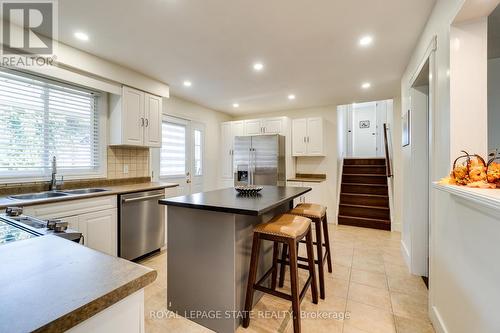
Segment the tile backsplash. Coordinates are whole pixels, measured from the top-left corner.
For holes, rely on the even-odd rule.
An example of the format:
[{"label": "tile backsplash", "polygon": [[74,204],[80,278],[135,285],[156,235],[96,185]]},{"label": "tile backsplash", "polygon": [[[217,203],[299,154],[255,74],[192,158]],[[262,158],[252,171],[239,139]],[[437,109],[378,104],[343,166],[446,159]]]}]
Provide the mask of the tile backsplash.
[{"label": "tile backsplash", "polygon": [[[147,148],[114,147],[108,147],[107,152],[107,175],[108,179],[120,179],[124,178],[147,177],[149,176],[149,149]],[[128,174],[126,171],[128,167]]]}]

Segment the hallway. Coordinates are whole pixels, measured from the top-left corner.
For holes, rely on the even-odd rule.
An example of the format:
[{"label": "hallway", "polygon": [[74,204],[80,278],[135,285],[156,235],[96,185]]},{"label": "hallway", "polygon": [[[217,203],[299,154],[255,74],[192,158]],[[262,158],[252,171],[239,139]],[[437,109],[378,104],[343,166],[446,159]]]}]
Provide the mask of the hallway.
[{"label": "hallway", "polygon": [[[356,227],[331,225],[331,237],[334,265],[333,274],[327,274],[327,300],[316,305],[312,304],[309,292],[302,303],[303,318],[316,318],[302,320],[303,332],[365,333],[430,333],[434,331],[427,315],[427,290],[421,278],[409,274],[400,252],[400,233]],[[157,270],[159,275],[156,281],[146,288],[146,303],[145,307],[146,327],[147,332],[210,332],[210,331],[184,318],[167,312],[166,303],[166,252],[163,252],[140,263]],[[291,320],[287,315],[279,315],[290,310],[290,303],[265,295],[253,310],[254,317],[248,329],[239,328],[238,333],[275,332],[292,332]],[[328,318],[320,319],[321,314]]]}]

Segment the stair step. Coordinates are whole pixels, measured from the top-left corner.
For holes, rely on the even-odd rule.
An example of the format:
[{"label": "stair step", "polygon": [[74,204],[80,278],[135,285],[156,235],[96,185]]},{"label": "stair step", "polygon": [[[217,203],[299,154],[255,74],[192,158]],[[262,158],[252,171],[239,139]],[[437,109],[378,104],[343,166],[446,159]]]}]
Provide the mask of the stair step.
[{"label": "stair step", "polygon": [[373,174],[386,175],[386,166],[368,165],[344,165],[343,168],[343,173],[348,174]]},{"label": "stair step", "polygon": [[348,174],[344,173],[342,177],[342,181],[345,183],[349,183],[370,184],[381,184],[386,185],[387,183],[387,179],[386,175],[361,174]]},{"label": "stair step", "polygon": [[339,215],[351,217],[370,218],[385,220],[390,220],[390,211],[388,207],[371,206],[367,206],[346,204],[339,204]]},{"label": "stair step", "polygon": [[370,165],[385,166],[386,162],[385,163],[385,158],[348,158],[344,159],[344,165]]},{"label": "stair step", "polygon": [[341,193],[340,200],[340,204],[354,204],[370,206],[376,206],[389,207],[389,197],[384,195],[357,194],[345,193]]},{"label": "stair step", "polygon": [[388,195],[388,185],[375,184],[343,183],[341,185],[341,194],[347,193],[354,194],[365,194]]},{"label": "stair step", "polygon": [[341,225],[346,225],[360,227],[370,228],[384,230],[391,230],[391,225],[390,220],[385,220],[369,218],[362,218],[354,217],[339,215],[338,218],[338,223]]}]

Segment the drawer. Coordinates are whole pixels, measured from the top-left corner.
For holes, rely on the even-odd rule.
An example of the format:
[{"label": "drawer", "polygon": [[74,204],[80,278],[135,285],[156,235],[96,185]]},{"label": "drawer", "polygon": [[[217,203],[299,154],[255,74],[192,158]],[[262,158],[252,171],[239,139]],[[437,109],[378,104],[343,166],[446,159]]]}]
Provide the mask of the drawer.
[{"label": "drawer", "polygon": [[24,207],[24,214],[34,216],[41,218],[59,218],[84,214],[92,212],[110,209],[117,209],[117,198],[116,194],[111,196],[105,196],[93,198],[73,200],[39,205]]}]

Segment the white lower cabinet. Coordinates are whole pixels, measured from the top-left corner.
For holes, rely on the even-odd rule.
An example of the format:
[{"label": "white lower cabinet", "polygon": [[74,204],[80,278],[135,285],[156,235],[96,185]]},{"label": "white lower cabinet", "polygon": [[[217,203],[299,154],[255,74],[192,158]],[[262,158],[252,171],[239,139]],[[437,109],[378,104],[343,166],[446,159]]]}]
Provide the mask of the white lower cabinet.
[{"label": "white lower cabinet", "polygon": [[299,197],[294,200],[294,205],[301,203],[313,203],[322,205],[327,206],[326,200],[325,189],[325,182],[316,183],[312,182],[303,182],[287,181],[287,186],[298,187],[310,187],[312,190]]},{"label": "white lower cabinet", "polygon": [[145,333],[145,324],[144,320],[145,316],[144,309],[144,289],[142,289],[112,305],[77,325],[67,331],[69,333],[86,333],[90,332],[95,333],[107,333],[111,332],[130,333]]},{"label": "white lower cabinet", "polygon": [[118,218],[117,213],[117,196],[104,196],[102,197],[84,199],[24,207],[24,214],[36,217],[42,219],[56,218],[68,222],[68,227],[81,232],[84,238],[84,245],[91,248],[117,257],[117,222]]},{"label": "white lower cabinet", "polygon": [[90,248],[112,255],[117,256],[117,209],[109,209],[107,210],[85,214],[78,216],[78,230],[83,234],[84,240],[84,245]]}]

